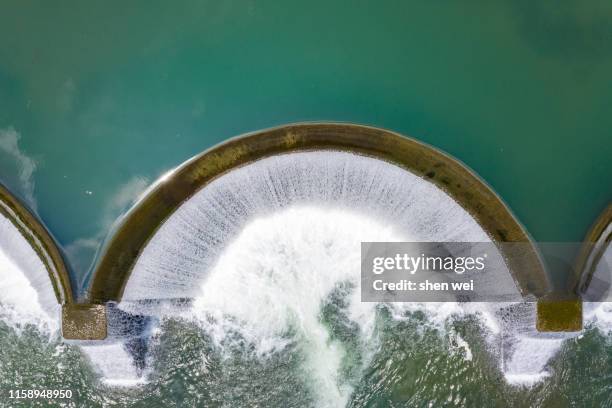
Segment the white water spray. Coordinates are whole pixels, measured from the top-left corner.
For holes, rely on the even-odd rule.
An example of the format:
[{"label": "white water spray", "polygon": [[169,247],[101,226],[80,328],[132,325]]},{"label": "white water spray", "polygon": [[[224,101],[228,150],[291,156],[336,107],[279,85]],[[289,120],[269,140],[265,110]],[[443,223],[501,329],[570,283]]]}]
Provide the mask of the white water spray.
[{"label": "white water spray", "polygon": [[59,317],[60,309],[46,268],[32,247],[10,220],[0,214],[0,319],[17,330],[28,324],[32,324],[38,327],[40,331],[51,335],[56,334],[59,327]]},{"label": "white water spray", "polygon": [[[319,319],[321,305],[334,287],[349,281],[355,288],[351,295],[348,317],[358,324],[365,342],[372,334],[375,316],[373,304],[359,302],[359,241],[422,241],[490,242],[490,238],[478,223],[448,195],[431,183],[407,171],[379,160],[342,152],[308,152],[280,155],[260,160],[219,177],[188,200],[160,227],[139,258],[128,283],[120,307],[129,312],[160,314],[160,303],[149,300],[196,298],[193,313],[200,317],[204,328],[221,347],[229,332],[237,331],[263,354],[282,348],[288,340],[282,336],[290,328],[298,327],[309,354],[304,370],[312,372],[314,383],[325,403],[345,401],[351,389],[338,378],[338,369],[344,350],[332,341]],[[501,330],[512,340],[501,365],[511,382],[526,383],[546,376],[545,365],[558,350],[560,342],[540,339],[535,331],[535,310],[529,307],[524,318],[502,324],[497,314],[501,306],[447,303],[423,305],[393,304],[398,319],[407,310],[425,310],[432,321],[444,322],[449,316],[477,313],[492,333]],[[507,288],[513,281],[508,271],[491,281]],[[537,347],[525,351],[523,338],[539,342]],[[539,359],[523,357],[546,347]]]},{"label": "white water spray", "polygon": [[[283,349],[291,342],[298,342],[305,357],[302,369],[322,405],[334,406],[346,403],[353,389],[339,370],[346,352],[341,343],[334,340],[320,318],[321,306],[333,290],[344,283],[348,287],[346,317],[358,325],[367,362],[367,353],[375,348],[375,304],[359,302],[360,241],[444,241],[483,242],[490,241],[486,233],[466,211],[433,184],[395,166],[373,159],[340,152],[310,152],[289,154],[267,158],[225,174],[194,195],[166,221],[144,250],[127,285],[121,308],[132,313],[161,314],[168,304],[157,301],[190,298],[195,299],[192,309],[180,315],[196,320],[222,351],[233,333],[239,333],[262,357]],[[501,306],[448,303],[426,305],[405,303],[390,305],[394,317],[401,320],[407,311],[424,310],[430,321],[442,327],[449,317],[477,313],[494,338],[501,338],[508,345],[499,361],[509,383],[530,384],[547,376],[546,365],[559,349],[563,340],[555,337],[543,338],[535,333],[533,307],[527,307],[514,321],[504,322],[498,317]],[[0,318],[11,323],[34,321],[57,330],[59,311],[46,270],[32,249],[8,220],[0,218]],[[107,384],[129,386],[141,383],[144,378],[116,338],[106,343],[83,348]],[[610,327],[610,310],[600,303],[586,319],[596,320],[602,330]],[[470,347],[457,340],[470,358]],[[509,273],[498,278],[512,280]]]}]

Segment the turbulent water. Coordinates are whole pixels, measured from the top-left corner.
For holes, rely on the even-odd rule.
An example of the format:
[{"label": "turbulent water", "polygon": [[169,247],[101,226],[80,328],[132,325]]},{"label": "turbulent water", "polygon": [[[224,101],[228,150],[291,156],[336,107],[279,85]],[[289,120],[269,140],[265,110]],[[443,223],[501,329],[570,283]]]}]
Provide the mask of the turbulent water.
[{"label": "turbulent water", "polygon": [[[17,388],[57,388],[73,390],[75,397],[63,406],[277,406],[281,407],[404,406],[612,406],[612,328],[608,303],[588,305],[588,329],[574,337],[543,336],[534,332],[534,310],[531,304],[365,303],[360,301],[360,241],[487,241],[487,234],[462,208],[435,186],[399,168],[371,159],[343,153],[310,153],[276,156],[228,173],[197,193],[163,225],[144,251],[127,286],[123,302],[109,308],[111,337],[102,344],[63,344],[58,337],[56,312],[47,315],[33,298],[46,290],[28,270],[36,265],[18,265],[6,256],[15,248],[0,246],[0,281],[20,288],[15,296],[0,295],[0,393]],[[11,242],[19,242],[16,230],[7,232]]]},{"label": "turbulent water", "polygon": [[46,268],[26,239],[21,236],[18,230],[10,220],[0,215],[0,318],[17,329],[23,328],[26,324],[31,323],[43,328],[50,333],[57,330],[57,320],[59,316],[59,306]]},{"label": "turbulent water", "polygon": [[[434,241],[482,242],[491,240],[484,231],[464,209],[434,185],[400,168],[375,159],[339,152],[310,152],[281,155],[267,158],[233,171],[215,180],[182,205],[159,230],[144,250],[126,287],[123,299],[124,303],[146,299],[163,299],[201,296],[200,286],[195,284],[206,276],[231,241],[253,220],[273,214],[288,207],[311,205],[324,210],[335,209],[365,214],[379,223],[391,227],[407,240]],[[499,279],[510,279],[506,274]],[[312,239],[326,239],[321,236]]]}]

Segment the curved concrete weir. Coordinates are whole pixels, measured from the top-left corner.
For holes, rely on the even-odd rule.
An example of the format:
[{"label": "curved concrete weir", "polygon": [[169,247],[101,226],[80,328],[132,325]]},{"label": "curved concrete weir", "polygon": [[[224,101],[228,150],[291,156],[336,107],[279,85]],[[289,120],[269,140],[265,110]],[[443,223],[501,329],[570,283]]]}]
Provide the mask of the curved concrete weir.
[{"label": "curved concrete weir", "polygon": [[[74,301],[70,284],[70,280],[66,266],[57,246],[49,233],[29,210],[7,190],[4,186],[0,185],[0,216],[9,221],[22,238],[28,242],[47,272],[58,304],[74,303]],[[13,242],[17,239],[6,234],[6,240]]]},{"label": "curved concrete weir", "polygon": [[30,245],[44,265],[49,275],[58,303],[63,304],[74,302],[68,272],[62,256],[49,232],[45,228],[30,211],[3,186],[0,184],[0,215],[9,220]]},{"label": "curved concrete weir", "polygon": [[[584,300],[591,301],[603,300],[601,296],[605,296],[606,290],[609,290],[612,277],[608,276],[598,276],[605,271],[598,269],[610,254],[611,250],[609,245],[612,241],[612,204],[610,204],[597,219],[587,234],[581,251],[579,255],[574,269],[575,274],[571,277],[570,288],[572,292],[579,296],[583,296]],[[597,287],[603,284],[607,287]]]},{"label": "curved concrete weir", "polygon": [[[370,328],[376,315],[374,303],[360,301],[360,243],[369,241],[388,242],[468,242],[495,243],[494,257],[503,256],[504,265],[483,275],[481,290],[496,294],[498,289],[511,291],[514,302],[462,303],[455,297],[444,303],[415,304],[398,302],[384,305],[401,314],[412,307],[426,309],[429,315],[443,317],[440,308],[481,316],[493,336],[492,350],[502,343],[498,363],[509,382],[531,383],[547,376],[546,363],[557,352],[566,334],[536,332],[536,301],[551,292],[551,283],[537,251],[524,229],[492,189],[462,163],[431,147],[389,131],[363,126],[324,123],[291,125],[250,134],[233,139],[197,156],[161,178],[118,224],[113,237],[109,240],[94,271],[89,292],[91,303],[109,303],[109,345],[117,343],[131,352],[135,362],[129,378],[138,379],[138,370],[146,370],[148,336],[162,320],[187,314],[203,322],[218,322],[202,328],[222,337],[229,333],[224,328],[233,327],[264,350],[270,345],[270,333],[284,332],[294,317],[299,315],[299,338],[314,346],[307,363],[329,368],[319,379],[324,383],[335,375],[338,360],[325,341],[326,331],[318,319],[320,306],[338,284],[348,287],[352,314],[359,327]],[[103,366],[107,358],[92,354],[94,364]],[[329,364],[314,363],[324,353]],[[116,376],[108,370],[104,377],[111,382]],[[541,351],[534,358],[533,345]],[[546,303],[554,310],[558,303]]]},{"label": "curved concrete weir", "polygon": [[[359,300],[360,242],[467,242],[494,243],[493,253],[503,256],[503,268],[488,270],[481,285],[495,295],[498,288],[511,291],[513,301],[463,303],[455,297],[444,303],[397,302],[383,305],[399,315],[415,310],[426,310],[430,318],[438,322],[453,314],[477,314],[491,335],[486,338],[507,380],[512,383],[533,383],[548,375],[546,363],[574,333],[538,333],[542,331],[577,331],[581,300],[554,297],[545,267],[531,238],[497,195],[465,165],[430,146],[389,131],[364,126],[325,123],[288,125],[235,138],[195,157],[162,177],[118,223],[114,233],[103,247],[83,303],[74,302],[66,266],[52,237],[32,215],[6,192],[2,211],[41,260],[44,278],[52,284],[53,304],[62,305],[62,333],[68,339],[106,341],[80,345],[108,383],[134,384],[146,380],[149,342],[164,317],[192,316],[204,330],[221,338],[235,330],[265,353],[275,333],[284,332],[297,317],[297,337],[310,346],[304,368],[323,367],[318,373],[321,384],[331,384],[339,369],[338,353],[328,344],[326,330],[319,318],[321,305],[338,286],[343,288],[351,318],[367,332],[376,318],[376,304]],[[341,401],[348,393],[333,394],[333,386],[328,394]]]},{"label": "curved concrete weir", "polygon": [[[472,217],[494,243],[511,242],[531,243],[529,236],[499,197],[484,182],[462,163],[432,147],[389,131],[365,126],[326,123],[322,124],[296,124],[253,133],[230,140],[193,158],[160,180],[138,204],[128,213],[103,251],[99,263],[95,269],[89,293],[89,301],[98,304],[110,301],[121,302],[127,283],[136,264],[154,235],[175,212],[191,198],[208,185],[237,169],[242,168],[267,158],[296,153],[315,152],[341,152],[393,165],[432,184],[452,199]],[[536,249],[531,244],[528,251],[522,251],[519,255],[504,251],[510,273],[522,295],[540,297],[549,292],[549,281]]]},{"label": "curved concrete weir", "polygon": [[[0,184],[0,220],[2,236],[0,240],[0,250],[10,261],[15,263],[19,272],[23,274],[23,278],[28,281],[38,299],[39,304],[43,312],[53,318],[56,311],[61,305],[63,326],[62,330],[64,337],[100,339],[106,336],[105,308],[97,305],[76,305],[71,287],[69,273],[60,250],[51,235],[33,213],[31,212],[3,186]],[[17,279],[15,270],[5,282],[11,283],[9,278]],[[24,281],[19,285],[28,285]]]}]

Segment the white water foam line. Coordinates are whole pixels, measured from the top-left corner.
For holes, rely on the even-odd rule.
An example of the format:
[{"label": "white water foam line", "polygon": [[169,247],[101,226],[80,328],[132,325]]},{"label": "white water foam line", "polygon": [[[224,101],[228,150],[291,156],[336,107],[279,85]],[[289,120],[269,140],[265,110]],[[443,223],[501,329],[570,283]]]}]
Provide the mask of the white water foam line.
[{"label": "white water foam line", "polygon": [[146,375],[138,371],[134,364],[132,357],[121,342],[105,342],[98,344],[82,345],[81,349],[92,364],[99,376],[103,384],[112,387],[135,387],[146,383]]}]

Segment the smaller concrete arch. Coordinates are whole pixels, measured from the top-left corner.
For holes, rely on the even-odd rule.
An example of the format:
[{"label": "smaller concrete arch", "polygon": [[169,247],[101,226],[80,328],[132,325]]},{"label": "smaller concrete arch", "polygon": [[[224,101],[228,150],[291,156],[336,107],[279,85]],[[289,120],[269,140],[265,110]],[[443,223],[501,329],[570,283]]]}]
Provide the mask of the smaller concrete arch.
[{"label": "smaller concrete arch", "polygon": [[66,305],[74,304],[74,297],[70,281],[69,272],[61,252],[58,246],[50,233],[37,218],[23,203],[10,193],[6,187],[0,184],[0,215],[6,218],[13,224],[23,237],[31,246],[42,262],[49,273],[49,277],[59,304]]},{"label": "smaller concrete arch", "polygon": [[[607,252],[612,250],[611,244],[612,242],[612,204],[609,204],[595,221],[591,227],[585,238],[574,268],[574,274],[570,277],[569,289],[578,296],[585,296],[593,282],[598,266]],[[598,300],[596,299],[589,299],[587,295],[585,300]]]},{"label": "smaller concrete arch", "polygon": [[76,303],[71,283],[68,266],[64,259],[62,252],[51,234],[33,212],[32,212],[4,186],[0,184],[0,216],[8,220],[30,246],[43,265],[46,271],[58,305],[61,305],[62,313],[62,333],[65,338],[92,339],[102,339],[106,337],[106,308],[102,305],[80,304]]}]

